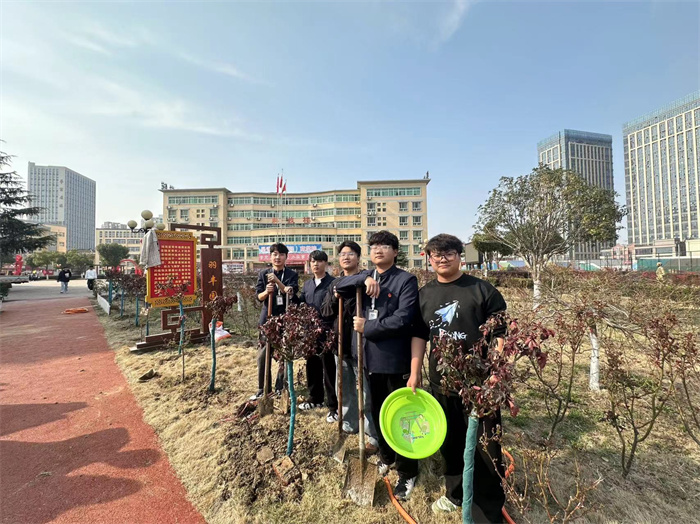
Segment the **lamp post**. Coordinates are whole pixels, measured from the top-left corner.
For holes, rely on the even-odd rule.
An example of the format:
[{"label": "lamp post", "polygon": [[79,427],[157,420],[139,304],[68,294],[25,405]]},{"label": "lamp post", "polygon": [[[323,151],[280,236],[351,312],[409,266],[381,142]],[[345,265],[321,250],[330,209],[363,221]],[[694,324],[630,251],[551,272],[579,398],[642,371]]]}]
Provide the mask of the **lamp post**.
[{"label": "lamp post", "polygon": [[139,224],[134,220],[131,220],[127,222],[128,227],[133,231],[131,232],[146,233],[155,227],[155,229],[160,230],[165,230],[165,224],[161,223],[155,224],[155,221],[153,219],[153,213],[149,210],[144,210],[141,212],[141,216],[144,220],[143,227],[139,228],[135,227]]}]

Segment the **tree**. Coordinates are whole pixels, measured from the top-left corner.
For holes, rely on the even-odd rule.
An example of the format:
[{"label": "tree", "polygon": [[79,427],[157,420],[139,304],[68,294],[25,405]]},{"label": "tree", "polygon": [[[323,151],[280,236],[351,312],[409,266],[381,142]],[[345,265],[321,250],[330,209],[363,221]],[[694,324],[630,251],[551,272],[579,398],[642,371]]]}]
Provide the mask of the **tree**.
[{"label": "tree", "polygon": [[0,150],[0,262],[12,260],[13,255],[34,251],[48,246],[55,242],[55,235],[44,235],[40,225],[26,222],[18,217],[39,215],[41,207],[31,206],[32,198],[24,188],[23,183],[17,172],[8,170],[11,164],[11,156]]},{"label": "tree", "polygon": [[35,252],[28,256],[27,260],[27,264],[34,268],[38,267],[42,267],[48,269],[50,265],[55,262],[57,253],[53,251],[44,250]]},{"label": "tree", "polygon": [[66,265],[70,267],[75,273],[79,274],[85,271],[89,266],[94,265],[94,253],[86,253],[75,250],[71,250],[66,253]]},{"label": "tree", "polygon": [[128,257],[129,251],[128,247],[115,243],[108,244],[101,244],[97,246],[97,251],[100,257],[100,264],[104,266],[115,267],[119,265],[120,261]]},{"label": "tree", "polygon": [[407,254],[404,250],[400,248],[397,255],[396,264],[398,267],[407,268],[409,264],[409,262]]},{"label": "tree", "polygon": [[511,248],[513,253],[523,258],[533,276],[535,304],[539,301],[542,270],[555,255],[565,254],[577,243],[595,241],[616,241],[618,224],[627,211],[615,202],[616,193],[589,184],[576,172],[539,165],[530,174],[514,178],[503,177],[496,188],[491,191],[487,202],[479,207],[477,228],[487,240],[501,243]]},{"label": "tree", "polygon": [[491,264],[495,259],[497,263],[501,256],[508,256],[512,255],[513,251],[510,246],[504,243],[495,241],[490,239],[481,233],[477,233],[473,236],[471,241],[474,247],[478,252],[483,254],[488,263]]}]

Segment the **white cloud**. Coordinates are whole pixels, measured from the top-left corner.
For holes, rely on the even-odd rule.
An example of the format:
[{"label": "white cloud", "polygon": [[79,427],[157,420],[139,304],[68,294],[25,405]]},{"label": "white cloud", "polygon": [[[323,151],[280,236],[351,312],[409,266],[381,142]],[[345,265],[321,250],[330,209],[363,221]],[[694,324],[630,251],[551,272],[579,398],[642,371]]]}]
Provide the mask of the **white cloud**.
[{"label": "white cloud", "polygon": [[209,61],[199,58],[187,53],[180,53],[179,56],[181,59],[198,67],[225,75],[248,82],[258,84],[265,84],[265,82],[254,78],[244,73],[231,64],[225,63],[221,63]]},{"label": "white cloud", "polygon": [[476,0],[454,0],[450,10],[439,22],[437,40],[436,44],[439,45],[448,41],[460,28],[470,9],[476,2]]},{"label": "white cloud", "polygon": [[111,54],[106,48],[99,44],[87,38],[81,36],[64,34],[66,41],[76,46],[95,52],[106,55],[110,55]]}]

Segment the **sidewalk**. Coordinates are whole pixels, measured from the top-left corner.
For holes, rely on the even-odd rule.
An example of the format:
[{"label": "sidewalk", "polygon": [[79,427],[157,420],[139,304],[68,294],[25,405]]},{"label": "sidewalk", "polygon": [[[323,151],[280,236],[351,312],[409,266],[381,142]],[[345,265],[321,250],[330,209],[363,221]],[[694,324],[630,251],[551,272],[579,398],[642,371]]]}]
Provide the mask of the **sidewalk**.
[{"label": "sidewalk", "polygon": [[[143,421],[142,413],[117,366],[89,300],[83,297],[23,301],[7,302],[0,316],[0,519],[3,524],[83,523],[88,524],[199,524],[205,521],[187,499],[185,490],[172,469],[151,427]],[[85,314],[61,315],[63,309],[86,306],[91,311]]]}]

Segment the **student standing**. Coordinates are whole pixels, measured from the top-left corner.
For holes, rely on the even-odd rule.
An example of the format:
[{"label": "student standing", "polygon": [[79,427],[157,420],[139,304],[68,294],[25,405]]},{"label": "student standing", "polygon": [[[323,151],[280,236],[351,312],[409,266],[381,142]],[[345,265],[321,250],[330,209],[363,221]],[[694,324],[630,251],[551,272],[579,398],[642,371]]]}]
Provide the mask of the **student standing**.
[{"label": "student standing", "polygon": [[68,284],[70,281],[71,276],[71,272],[69,268],[65,268],[60,271],[57,279],[61,285],[61,289],[60,293],[68,293]]},{"label": "student standing", "polygon": [[[433,395],[442,406],[447,418],[447,436],[440,450],[445,460],[445,483],[446,493],[431,506],[434,513],[456,511],[463,504],[462,479],[464,464],[463,458],[470,406],[464,406],[458,392],[445,390],[433,351],[435,338],[447,334],[462,342],[462,350],[469,351],[483,336],[479,329],[492,315],[506,310],[506,303],[499,291],[486,281],[463,273],[460,268],[462,248],[462,241],[453,235],[441,234],[430,239],[426,246],[431,265],[437,275],[437,279],[425,285],[419,292],[419,302],[420,312],[414,321],[413,353],[422,355],[425,350],[427,340],[431,341],[429,360],[429,377]],[[478,428],[478,438],[485,436],[489,441],[487,451],[479,444],[475,453],[474,478],[474,503],[479,506],[490,523],[502,523],[502,509],[505,499],[501,481],[504,475],[500,443],[490,438],[499,435],[501,422],[500,410],[492,415],[480,418]],[[498,344],[497,349],[502,350],[503,338],[497,338]],[[420,365],[414,372],[420,377]],[[493,460],[497,463],[498,472],[494,466]]]},{"label": "student standing", "polygon": [[[257,298],[262,303],[262,307],[259,322],[260,327],[267,321],[268,313],[267,309],[268,299],[272,295],[272,307],[271,316],[284,314],[287,302],[297,302],[298,282],[298,275],[295,271],[285,267],[289,250],[283,243],[275,243],[270,246],[270,257],[273,268],[260,270],[256,286]],[[257,359],[259,387],[257,393],[250,397],[250,400],[257,400],[263,396],[266,363],[265,358],[266,351],[264,341],[261,336],[259,350]],[[280,393],[284,386],[284,372],[282,369],[277,376],[275,384],[276,391]],[[270,367],[272,358],[270,353]],[[270,378],[270,388],[272,383]]]},{"label": "student standing", "polygon": [[[416,277],[396,267],[395,263],[399,248],[398,237],[387,231],[379,231],[369,238],[371,260],[377,269],[363,271],[354,276],[344,278],[335,288],[342,297],[354,296],[356,287],[364,288],[362,309],[363,316],[354,318],[354,330],[364,334],[365,362],[371,397],[371,412],[375,421],[379,420],[380,409],[387,396],[395,390],[414,383],[420,378],[412,375],[411,326],[417,306],[418,290]],[[388,444],[380,432],[378,436],[379,457],[378,468],[380,475],[385,475],[393,463],[400,476],[393,492],[398,500],[407,500],[413,490],[418,471],[418,461],[398,455]],[[356,337],[353,341],[353,357],[357,356]]]},{"label": "student standing", "polygon": [[[357,391],[357,379],[358,367],[356,354],[353,358],[352,347],[354,336],[353,318],[355,314],[356,296],[345,298],[343,302],[343,318],[339,319],[338,296],[334,288],[343,278],[358,274],[360,270],[361,247],[354,241],[345,241],[338,246],[339,266],[343,273],[334,282],[333,289],[328,292],[323,303],[322,314],[333,322],[335,331],[339,332],[339,323],[343,325],[343,362],[339,361],[337,353],[334,357],[336,366],[342,366],[342,401],[343,429],[345,433],[355,434],[359,432],[359,425]],[[366,451],[371,454],[376,452],[378,448],[377,433],[371,411],[371,397],[369,391],[369,380],[365,372],[363,384],[364,393],[365,429],[367,440]]]},{"label": "student standing", "polygon": [[86,271],[85,276],[85,277],[87,281],[87,285],[88,289],[92,291],[94,288],[94,284],[95,280],[97,277],[97,273],[93,266],[89,266],[91,267]]},{"label": "student standing", "polygon": [[[326,420],[330,423],[337,421],[337,414],[338,404],[334,385],[336,368],[333,354],[329,352],[323,352],[317,351],[317,355],[310,356],[306,360],[307,383],[309,396],[308,400],[299,405],[300,410],[308,410],[322,407],[324,400],[324,389],[329,411]],[[314,277],[305,282],[300,297],[300,302],[305,303],[315,308],[320,314],[324,298],[330,290],[335,279],[326,272],[328,257],[326,253],[320,250],[316,250],[309,254],[310,266]],[[329,320],[323,320],[326,336],[331,334],[332,325]]]}]

